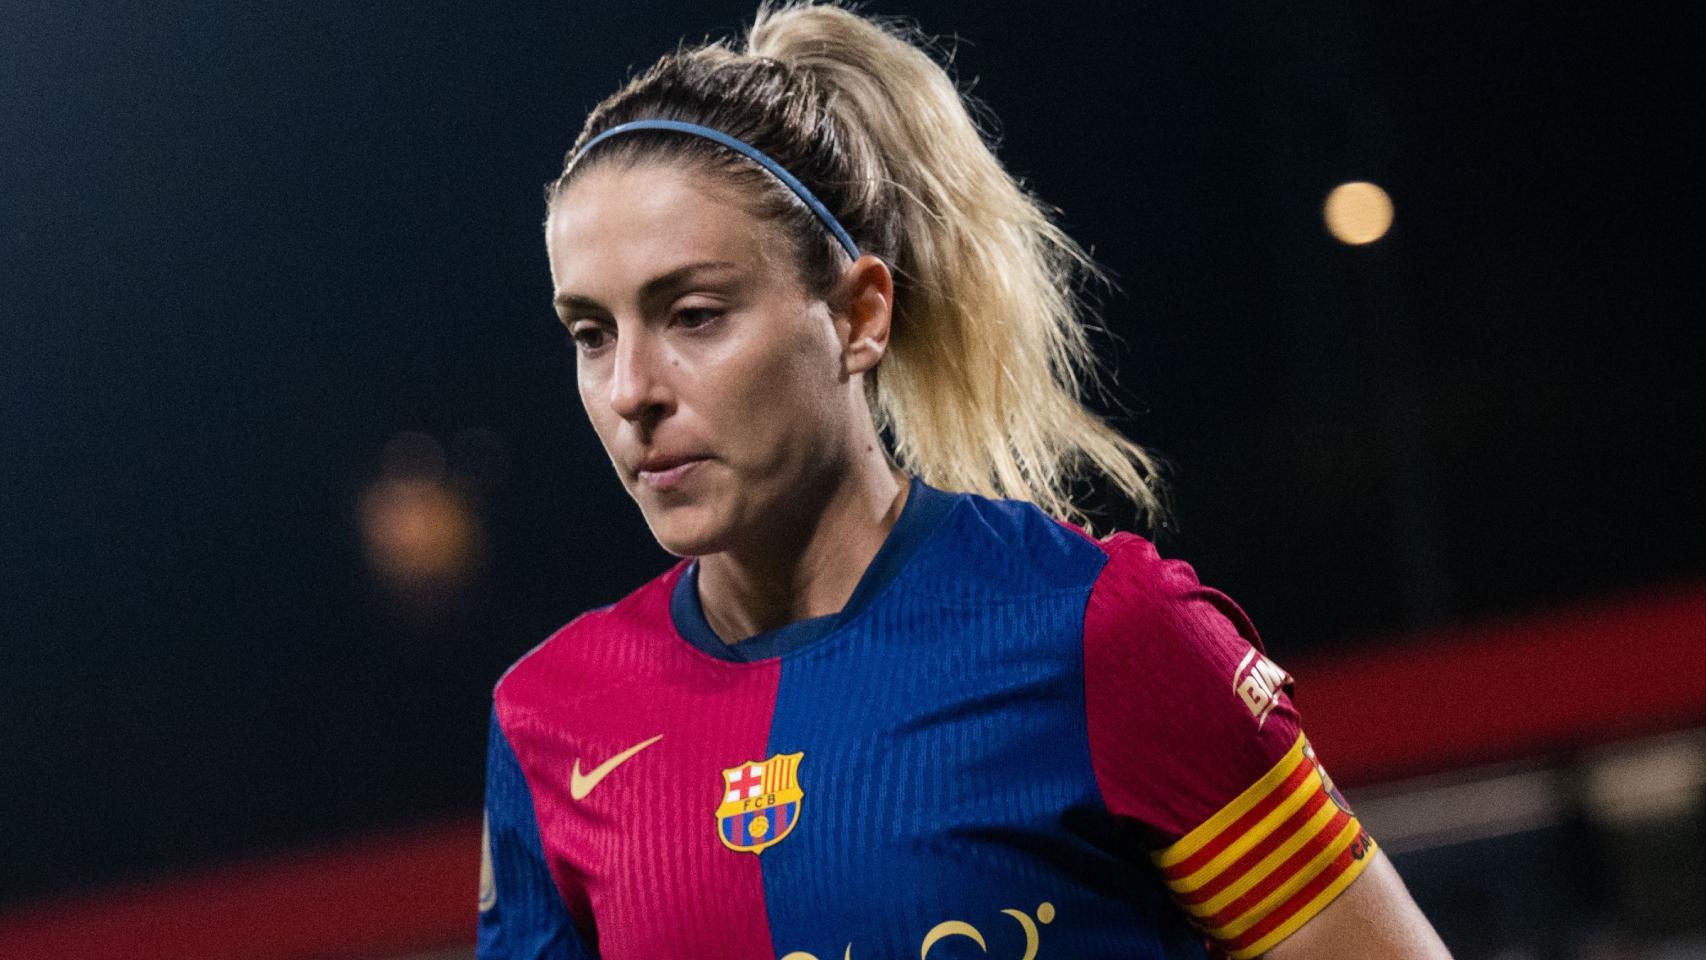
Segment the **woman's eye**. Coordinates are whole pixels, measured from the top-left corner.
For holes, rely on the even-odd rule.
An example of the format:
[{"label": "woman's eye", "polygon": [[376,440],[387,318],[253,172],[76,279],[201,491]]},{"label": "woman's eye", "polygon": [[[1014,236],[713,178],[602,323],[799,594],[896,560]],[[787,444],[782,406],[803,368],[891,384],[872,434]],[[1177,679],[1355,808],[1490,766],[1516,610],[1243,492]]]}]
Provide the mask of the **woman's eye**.
[{"label": "woman's eye", "polygon": [[573,327],[568,331],[567,336],[572,345],[584,352],[596,351],[607,343],[608,335],[605,329],[595,324],[584,324]]},{"label": "woman's eye", "polygon": [[710,323],[721,315],[721,311],[713,308],[686,308],[676,312],[676,325],[690,329],[696,329]]}]

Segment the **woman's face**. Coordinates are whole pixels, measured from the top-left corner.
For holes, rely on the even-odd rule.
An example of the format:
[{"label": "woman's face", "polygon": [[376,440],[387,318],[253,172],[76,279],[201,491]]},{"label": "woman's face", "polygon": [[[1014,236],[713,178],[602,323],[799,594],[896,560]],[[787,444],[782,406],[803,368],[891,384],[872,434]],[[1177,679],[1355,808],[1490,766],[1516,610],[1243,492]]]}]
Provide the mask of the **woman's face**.
[{"label": "woman's face", "polygon": [[557,311],[575,343],[580,399],[621,480],[664,549],[679,556],[702,555],[766,540],[833,477],[845,458],[853,411],[863,408],[860,385],[846,374],[844,339],[827,304],[803,289],[787,243],[775,228],[748,213],[726,186],[702,174],[669,166],[598,167],[577,178],[556,200],[547,223],[547,241]]}]

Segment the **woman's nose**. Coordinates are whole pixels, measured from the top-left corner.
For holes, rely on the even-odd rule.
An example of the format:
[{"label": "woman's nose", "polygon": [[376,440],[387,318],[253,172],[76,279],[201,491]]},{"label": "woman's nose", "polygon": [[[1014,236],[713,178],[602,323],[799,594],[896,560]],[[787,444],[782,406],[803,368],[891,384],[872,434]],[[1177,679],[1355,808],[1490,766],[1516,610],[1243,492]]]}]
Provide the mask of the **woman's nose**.
[{"label": "woman's nose", "polygon": [[610,401],[613,411],[626,420],[633,421],[654,420],[667,412],[671,397],[657,343],[643,331],[618,337],[615,347],[614,366],[610,387]]}]

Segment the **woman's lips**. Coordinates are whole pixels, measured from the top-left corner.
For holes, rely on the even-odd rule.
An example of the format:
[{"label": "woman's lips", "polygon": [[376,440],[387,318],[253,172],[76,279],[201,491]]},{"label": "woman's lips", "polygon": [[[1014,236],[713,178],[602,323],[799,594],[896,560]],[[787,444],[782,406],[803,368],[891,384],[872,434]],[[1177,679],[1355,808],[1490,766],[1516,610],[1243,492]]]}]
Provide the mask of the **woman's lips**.
[{"label": "woman's lips", "polygon": [[696,458],[665,469],[655,470],[638,470],[638,478],[641,482],[661,491],[667,491],[679,485],[700,464],[704,462],[704,458]]}]

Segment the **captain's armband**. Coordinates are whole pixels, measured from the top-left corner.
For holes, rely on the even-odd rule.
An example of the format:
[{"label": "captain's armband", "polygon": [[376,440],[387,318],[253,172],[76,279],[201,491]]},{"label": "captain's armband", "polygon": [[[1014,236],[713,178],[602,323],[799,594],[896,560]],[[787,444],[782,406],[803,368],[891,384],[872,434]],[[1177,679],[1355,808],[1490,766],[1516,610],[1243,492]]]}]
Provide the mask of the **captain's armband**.
[{"label": "captain's armband", "polygon": [[1375,846],[1318,762],[1301,732],[1290,750],[1260,779],[1198,827],[1152,856],[1175,899],[1193,922],[1235,959],[1261,955],[1307,922],[1353,881],[1373,858]]}]

